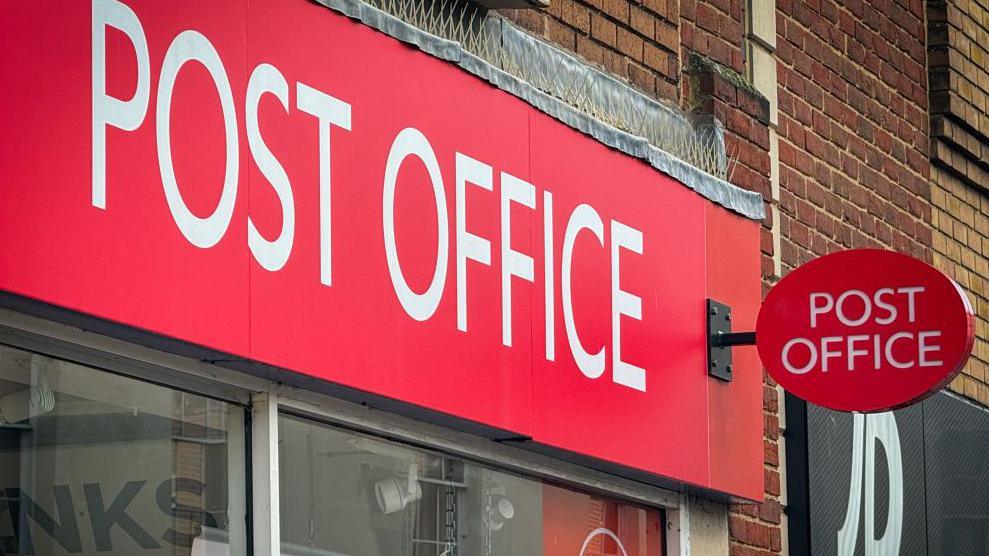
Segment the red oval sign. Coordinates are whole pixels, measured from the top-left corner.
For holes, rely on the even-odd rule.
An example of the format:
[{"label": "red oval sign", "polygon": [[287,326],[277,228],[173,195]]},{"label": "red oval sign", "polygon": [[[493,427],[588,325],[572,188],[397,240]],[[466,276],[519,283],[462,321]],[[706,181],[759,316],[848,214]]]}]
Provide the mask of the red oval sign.
[{"label": "red oval sign", "polygon": [[862,249],[838,252],[814,260],[792,271],[769,292],[758,315],[756,336],[759,354],[769,374],[787,391],[814,404],[842,411],[871,412],[889,410],[919,401],[949,382],[961,369],[970,355],[974,340],[974,316],[969,300],[953,280],[922,261],[891,251]]}]

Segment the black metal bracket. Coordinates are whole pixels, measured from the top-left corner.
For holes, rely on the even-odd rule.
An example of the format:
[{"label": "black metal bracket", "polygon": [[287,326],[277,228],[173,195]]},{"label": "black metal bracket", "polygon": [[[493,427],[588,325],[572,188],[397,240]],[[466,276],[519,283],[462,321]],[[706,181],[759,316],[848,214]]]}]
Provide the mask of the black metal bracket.
[{"label": "black metal bracket", "polygon": [[709,376],[725,381],[732,381],[732,346],[739,345],[750,345],[755,344],[755,332],[731,332],[731,307],[712,299],[708,299],[706,308],[707,312],[707,359]]}]

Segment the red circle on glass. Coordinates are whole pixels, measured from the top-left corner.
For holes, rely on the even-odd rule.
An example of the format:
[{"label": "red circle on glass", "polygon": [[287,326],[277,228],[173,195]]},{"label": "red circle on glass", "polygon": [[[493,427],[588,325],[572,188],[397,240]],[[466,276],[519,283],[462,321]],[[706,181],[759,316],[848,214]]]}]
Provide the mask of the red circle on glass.
[{"label": "red circle on glass", "polygon": [[873,412],[889,410],[920,401],[946,384],[961,370],[970,355],[974,340],[974,315],[967,297],[956,283],[940,271],[919,260],[892,251],[862,249],[839,252],[816,259],[790,272],[768,294],[758,315],[756,335],[758,351],[768,373],[788,392],[809,402],[840,411]]}]

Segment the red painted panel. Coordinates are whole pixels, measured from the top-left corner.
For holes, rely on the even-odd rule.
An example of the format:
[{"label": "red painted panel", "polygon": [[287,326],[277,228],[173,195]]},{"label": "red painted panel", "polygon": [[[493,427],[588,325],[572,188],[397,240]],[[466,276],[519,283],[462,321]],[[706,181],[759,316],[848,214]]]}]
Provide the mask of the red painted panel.
[{"label": "red painted panel", "polygon": [[[632,457],[649,463],[648,470],[700,484],[706,484],[708,451],[704,399],[707,386],[705,359],[703,300],[705,296],[704,223],[705,200],[643,163],[591,141],[541,114],[532,116],[532,145],[569,145],[563,152],[548,149],[532,160],[534,180],[554,189],[555,259],[561,260],[567,218],[577,205],[591,198],[604,223],[604,247],[585,231],[574,253],[573,293],[578,336],[588,352],[604,349],[605,370],[598,379],[590,379],[576,368],[564,326],[561,288],[556,288],[556,361],[548,362],[544,356],[544,327],[534,326],[535,439],[553,445],[579,446],[585,454],[617,462]],[[643,231],[643,255],[620,250],[620,288],[642,298],[642,320],[621,316],[621,359],[645,370],[645,393],[614,382],[611,302],[611,220]],[[544,294],[536,294],[536,307],[543,307]],[[590,418],[591,426],[573,426]],[[600,161],[593,165],[577,163],[589,160]]]},{"label": "red painted panel", "polygon": [[[501,348],[499,171],[526,178],[529,160],[525,131],[529,109],[517,100],[462,71],[323,8],[290,2],[271,2],[268,9],[253,11],[248,23],[253,40],[249,65],[270,62],[286,75],[352,104],[352,132],[332,129],[333,285],[327,288],[319,282],[319,149],[316,118],[296,112],[286,116],[276,101],[271,102],[271,117],[262,119],[265,135],[270,124],[276,131],[268,142],[291,176],[298,211],[297,244],[285,268],[274,273],[252,264],[252,356],[266,362],[306,372],[350,386],[408,401],[513,431],[524,431],[530,422],[529,289],[517,280],[513,286],[513,348]],[[414,321],[403,309],[394,292],[385,255],[382,216],[384,170],[393,139],[405,127],[414,127],[429,139],[442,173],[449,228],[449,254],[443,295],[434,315],[424,322]],[[401,168],[396,194],[396,237],[399,259],[413,289],[421,293],[429,286],[436,259],[436,210],[428,174],[422,164],[414,159]],[[493,191],[467,186],[467,230],[491,241],[491,267],[468,261],[467,333],[457,331],[455,200],[457,151],[493,166]],[[265,209],[278,214],[277,199],[260,173],[252,173],[252,198],[267,198],[267,204],[252,204],[252,213]],[[527,211],[514,210],[516,237],[524,238]],[[374,72],[367,72],[368,61],[354,52],[375,52]],[[467,110],[466,99],[486,107],[484,111]],[[293,29],[293,41],[283,40],[284,29]],[[463,118],[450,117],[450,110],[466,114]],[[521,240],[515,248],[528,252]]]},{"label": "red painted panel", "polygon": [[[147,76],[140,70],[143,53],[126,33],[110,28],[105,36],[107,95],[127,102],[145,78],[149,100],[133,130],[106,125],[106,202],[102,209],[92,201],[94,111],[93,16],[90,4],[12,5],[0,23],[0,47],[17,53],[0,79],[0,116],[10,132],[0,136],[0,289],[531,437],[536,442],[743,497],[761,493],[760,437],[750,422],[758,416],[758,375],[749,356],[730,387],[714,384],[705,372],[703,303],[710,290],[748,315],[758,302],[758,224],[729,214],[640,161],[607,148],[467,73],[316,4],[303,1],[172,3],[129,1],[148,46]],[[164,133],[160,81],[168,47],[182,32],[202,54],[206,43],[217,52],[213,70],[229,82],[237,178],[227,225],[221,210],[216,238],[203,240],[212,228],[180,226],[175,206],[188,205],[187,220],[210,217],[223,197],[226,153],[221,83],[198,61],[178,69]],[[385,209],[389,155],[399,138],[418,138],[426,159],[435,158],[439,182],[432,183],[428,163],[412,156],[396,167],[393,227]],[[275,93],[261,94],[256,121],[272,164],[247,137],[255,115],[248,100],[248,79],[265,63],[274,91],[284,78],[284,107]],[[437,298],[421,313],[403,307],[386,246],[392,230],[400,273],[414,297],[436,283]],[[293,236],[286,260],[266,263],[248,247],[252,223],[267,241]],[[458,200],[458,152],[491,167],[489,188],[469,183]],[[465,279],[458,277],[458,255],[467,252],[457,224],[490,248],[486,263],[467,259]],[[323,241],[322,156],[330,162],[329,243]],[[567,332],[565,299],[572,299],[573,332],[593,362],[579,366]],[[733,275],[710,272],[712,257],[737,257],[745,270]],[[551,269],[553,358],[547,358],[546,268]],[[162,156],[171,153],[180,198],[168,196]],[[547,268],[544,250],[546,203],[551,196],[552,258]],[[624,374],[615,371],[613,319],[617,306]],[[328,145],[321,144],[319,110],[334,110]],[[269,182],[274,166],[282,168],[289,184],[281,192]],[[466,285],[466,324],[458,323],[458,286]],[[98,0],[96,6],[124,7],[112,0]],[[564,270],[573,295],[563,295]],[[281,209],[291,191],[291,215]],[[466,219],[458,218],[458,201],[466,207]],[[621,277],[612,284],[616,260]],[[159,149],[167,136],[172,149]]]},{"label": "red painted panel", "polygon": [[[156,153],[154,107],[150,107],[141,128],[131,133],[111,128],[107,129],[107,210],[91,205],[92,48],[90,3],[66,1],[47,8],[23,2],[6,5],[0,23],[0,46],[10,64],[0,79],[0,115],[6,131],[0,135],[0,287],[5,290],[234,353],[249,351],[248,269],[251,262],[246,246],[247,198],[239,195],[231,225],[222,241],[207,252],[189,245],[175,226],[163,196]],[[192,208],[207,214],[218,194],[223,164],[222,129],[216,92],[204,69],[189,65],[176,87],[173,111],[176,172]],[[233,63],[246,46],[243,32],[234,32],[233,21],[245,21],[246,5],[240,2],[191,3],[180,11],[166,3],[144,2],[139,9],[147,38],[152,76],[158,76],[165,51],[174,36],[193,22],[227,59],[229,81],[240,84],[241,98],[246,77],[244,63]],[[107,80],[109,93],[125,98],[133,93],[136,73],[134,48],[121,32],[107,34]],[[157,79],[152,77],[150,96],[155,99]],[[248,157],[241,157],[241,172],[247,169]]]},{"label": "red painted panel", "polygon": [[[708,380],[710,468],[710,482],[721,490],[736,493],[749,499],[760,500],[763,495],[763,471],[761,465],[738,464],[763,460],[763,373],[757,350],[752,346],[733,347],[733,381]],[[759,238],[759,224],[730,213],[710,204],[706,210],[707,226],[707,280],[709,297],[726,304],[732,308],[732,330],[737,331],[754,331],[761,298]]]},{"label": "red painted panel", "polygon": [[971,353],[975,337],[973,309],[963,290],[948,276],[924,262],[893,251],[858,249],[833,253],[810,262],[792,271],[771,290],[758,317],[758,347],[768,372],[789,392],[813,403],[841,411],[873,412],[885,411],[918,402],[943,387],[960,372]]}]

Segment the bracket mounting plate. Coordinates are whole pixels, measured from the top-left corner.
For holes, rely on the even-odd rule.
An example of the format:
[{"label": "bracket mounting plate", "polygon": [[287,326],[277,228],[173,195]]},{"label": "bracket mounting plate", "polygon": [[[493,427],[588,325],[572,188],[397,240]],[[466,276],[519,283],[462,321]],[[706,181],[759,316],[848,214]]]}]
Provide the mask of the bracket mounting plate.
[{"label": "bracket mounting plate", "polygon": [[707,355],[708,375],[726,382],[732,380],[732,347],[727,345],[721,345],[714,339],[731,332],[731,307],[712,299],[708,299],[706,304],[707,316]]}]

